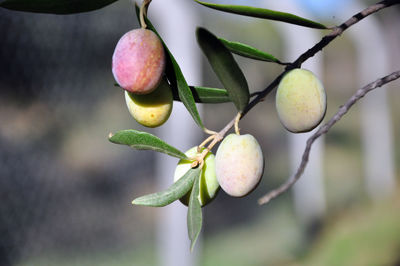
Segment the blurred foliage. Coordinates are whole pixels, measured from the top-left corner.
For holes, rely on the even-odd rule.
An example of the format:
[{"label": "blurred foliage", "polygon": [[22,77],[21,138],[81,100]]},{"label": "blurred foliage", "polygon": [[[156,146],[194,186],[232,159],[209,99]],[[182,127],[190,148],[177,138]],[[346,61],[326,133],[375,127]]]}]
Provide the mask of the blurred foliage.
[{"label": "blurred foliage", "polygon": [[324,265],[328,266],[351,265],[357,266],[376,265],[399,265],[400,261],[400,191],[398,190],[395,197],[376,203],[363,203],[357,206],[353,206],[337,216],[327,217],[327,224],[323,231],[307,254],[301,261],[301,265]]}]

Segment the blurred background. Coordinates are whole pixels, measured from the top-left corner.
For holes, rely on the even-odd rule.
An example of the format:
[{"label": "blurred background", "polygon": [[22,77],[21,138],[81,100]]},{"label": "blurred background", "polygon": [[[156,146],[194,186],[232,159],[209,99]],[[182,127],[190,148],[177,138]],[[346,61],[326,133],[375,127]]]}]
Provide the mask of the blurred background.
[{"label": "blurred background", "polygon": [[[200,143],[203,138],[198,129],[174,131],[173,122],[168,121],[161,130],[150,130],[139,126],[127,112],[122,91],[115,87],[111,69],[111,59],[116,43],[126,31],[139,27],[131,1],[122,0],[101,10],[82,14],[61,16],[0,10],[0,266],[19,265],[166,265],[158,235],[163,229],[164,215],[160,209],[131,206],[132,198],[160,190],[157,174],[161,172],[172,180],[174,165],[167,169],[157,169],[161,161],[170,159],[166,156],[108,143],[108,132],[131,128],[162,135],[167,131],[174,134],[196,134],[197,141],[183,144],[181,149],[186,150]],[[242,133],[252,133],[262,146],[267,162],[262,183],[246,198],[231,198],[221,191],[213,202],[203,209],[204,221],[201,239],[191,263],[199,265],[400,265],[400,195],[398,185],[400,174],[400,133],[399,80],[379,89],[385,92],[382,102],[364,107],[359,102],[321,141],[318,186],[306,185],[296,195],[319,195],[316,203],[299,204],[292,190],[265,206],[257,206],[257,199],[286,180],[293,173],[292,142],[276,116],[273,92],[241,121]],[[319,60],[319,64],[311,67],[324,82],[328,97],[328,108],[325,122],[361,86],[400,68],[400,8],[396,6],[375,14],[368,29],[376,29],[378,36],[356,25],[332,43],[310,62]],[[289,56],[290,47],[301,47],[304,35],[288,38],[277,23],[221,13],[187,1],[184,12],[196,14],[197,22],[222,38],[247,43],[287,61],[292,61],[297,55]],[[355,1],[309,1],[299,1],[296,11],[329,25],[337,25],[352,15]],[[258,91],[266,87],[282,70],[282,66],[236,57],[248,80],[251,91]],[[202,105],[202,118],[208,129],[219,130],[236,114],[232,103],[217,105]],[[199,55],[200,63],[196,70],[200,78],[187,79],[205,86],[222,87],[195,45],[188,50]],[[178,16],[168,17],[166,12],[153,11],[150,6],[149,14],[160,27],[167,20],[182,22]],[[269,1],[237,1],[237,3],[270,8]],[[367,42],[372,47],[361,50],[354,36],[370,38]],[[178,251],[190,249],[186,242],[172,244]],[[174,28],[176,35],[166,36],[166,40],[182,38],[179,28]],[[366,155],[371,147],[387,147],[383,152],[372,148],[374,156]],[[377,162],[384,168],[370,169],[367,162]],[[311,30],[317,42],[324,31]],[[368,123],[362,123],[364,109],[369,110]],[[382,54],[386,59],[379,64],[373,56]],[[195,44],[194,26],[187,38]],[[177,58],[180,64],[185,65],[191,58]],[[373,115],[382,107],[384,116]],[[371,1],[357,2],[365,8]],[[381,130],[368,138],[365,133]],[[295,31],[304,30],[297,26],[290,26]],[[186,237],[186,226],[180,229]],[[186,211],[178,202],[173,204]],[[382,127],[379,121],[388,121]],[[177,256],[175,265],[181,265]],[[180,5],[170,5],[175,10]]]}]

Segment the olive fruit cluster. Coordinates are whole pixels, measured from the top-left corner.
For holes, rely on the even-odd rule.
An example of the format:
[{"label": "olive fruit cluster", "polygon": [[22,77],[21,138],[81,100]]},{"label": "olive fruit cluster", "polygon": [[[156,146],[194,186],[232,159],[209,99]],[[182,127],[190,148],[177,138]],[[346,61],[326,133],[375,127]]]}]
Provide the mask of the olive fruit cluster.
[{"label": "olive fruit cluster", "polygon": [[322,120],[326,112],[327,103],[326,102],[326,94],[322,84],[312,72],[304,69],[293,69],[286,74],[281,80],[276,93],[276,108],[281,122],[287,130],[295,133],[306,132],[315,128]]},{"label": "olive fruit cluster", "polygon": [[[236,197],[242,197],[254,190],[259,183],[263,174],[264,166],[264,158],[260,146],[257,141],[253,136],[248,134],[244,135],[230,134],[222,141],[215,156],[210,152],[205,156],[204,161],[202,174],[200,177],[198,199],[202,207],[210,202],[216,195],[220,186],[229,195]],[[175,170],[174,181],[179,180],[192,166],[194,160],[180,160]],[[196,146],[184,153],[190,158],[195,158],[201,155],[203,148],[199,152]],[[191,190],[179,200],[184,204],[188,205]]]},{"label": "olive fruit cluster", "polygon": [[117,44],[112,59],[112,70],[114,77],[117,82],[125,91],[125,98],[129,111],[136,121],[141,124],[148,127],[156,127],[162,125],[168,119],[172,109],[173,101],[172,91],[168,84],[163,78],[166,63],[165,52],[161,40],[153,31],[141,28],[132,30],[123,35]]}]

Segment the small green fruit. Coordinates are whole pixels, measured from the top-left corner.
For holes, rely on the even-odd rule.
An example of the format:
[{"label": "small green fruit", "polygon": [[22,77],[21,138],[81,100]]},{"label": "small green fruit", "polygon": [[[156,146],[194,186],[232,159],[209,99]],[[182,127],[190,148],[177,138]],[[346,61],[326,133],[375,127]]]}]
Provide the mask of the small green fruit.
[{"label": "small green fruit", "polygon": [[[199,192],[198,199],[201,205],[204,206],[210,202],[216,195],[219,189],[219,185],[216,177],[215,168],[215,157],[210,151],[205,157],[199,184]],[[191,169],[191,164],[194,162],[190,160],[183,160],[183,159],[179,161],[175,171],[174,178],[174,182],[180,179],[187,171]],[[189,158],[194,158],[201,154],[197,152],[197,147],[193,147],[185,153]],[[189,200],[191,192],[190,190],[186,195],[181,198],[180,200],[183,204],[188,205]]]},{"label": "small green fruit", "polygon": [[311,131],[313,129],[321,122],[325,114],[327,105],[326,100],[326,94],[323,85],[312,72],[304,69],[295,69],[288,72],[281,80],[276,93],[276,108],[281,122],[287,130],[296,133]]},{"label": "small green fruit", "polygon": [[241,197],[246,195],[252,191],[259,183],[263,174],[264,168],[264,160],[261,148],[256,139],[251,134],[242,135],[230,134],[224,138],[219,147],[216,154],[216,172],[218,181],[223,190],[228,194],[235,197]]},{"label": "small green fruit", "polygon": [[161,125],[167,121],[171,113],[173,104],[173,95],[171,90],[169,86],[165,80],[162,80],[160,84],[157,89],[150,93],[145,95],[139,95],[131,93],[132,92],[125,91],[125,98],[128,109],[130,113],[134,118],[137,122],[144,126],[149,127],[156,127]]}]

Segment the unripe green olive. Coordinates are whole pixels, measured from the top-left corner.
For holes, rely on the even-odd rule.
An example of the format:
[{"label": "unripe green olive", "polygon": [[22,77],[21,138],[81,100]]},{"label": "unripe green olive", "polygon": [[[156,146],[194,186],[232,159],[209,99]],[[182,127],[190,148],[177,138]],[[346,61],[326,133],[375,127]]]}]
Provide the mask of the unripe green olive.
[{"label": "unripe green olive", "polygon": [[[219,185],[216,177],[215,168],[215,157],[210,151],[205,157],[199,184],[199,192],[198,199],[201,205],[204,206],[214,199],[219,189]],[[181,159],[178,163],[174,175],[174,182],[180,179],[190,169],[193,162],[192,160],[185,160]],[[197,147],[193,147],[185,153],[189,158],[194,158],[202,153],[197,152]],[[190,190],[186,195],[181,198],[180,200],[183,204],[188,205],[189,200],[191,192]]]},{"label": "unripe green olive", "polygon": [[153,31],[141,28],[132,30],[123,35],[117,44],[112,59],[112,71],[115,79],[122,88],[136,94],[147,94],[154,90],[160,82],[165,69],[166,62],[164,49],[161,41],[159,38]]},{"label": "unripe green olive", "polygon": [[281,80],[276,93],[276,108],[281,122],[287,130],[295,133],[306,132],[315,128],[322,120],[325,114],[327,105],[326,100],[326,94],[323,85],[312,72],[304,69],[295,69],[288,72]]},{"label": "unripe green olive", "polygon": [[252,191],[259,183],[263,174],[264,168],[264,160],[261,148],[258,142],[252,135],[248,134],[244,135],[230,134],[224,138],[217,150],[215,162],[216,164],[216,172],[218,181],[222,189],[228,194],[235,197],[241,197],[246,195]]},{"label": "unripe green olive", "polygon": [[167,121],[171,113],[173,105],[173,95],[171,89],[165,80],[162,80],[157,89],[150,93],[145,95],[139,95],[131,93],[132,92],[125,91],[125,98],[128,109],[130,113],[134,118],[137,122],[144,126],[149,127],[156,127],[161,125]]}]

